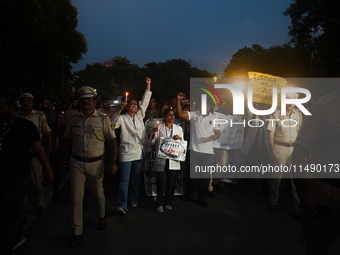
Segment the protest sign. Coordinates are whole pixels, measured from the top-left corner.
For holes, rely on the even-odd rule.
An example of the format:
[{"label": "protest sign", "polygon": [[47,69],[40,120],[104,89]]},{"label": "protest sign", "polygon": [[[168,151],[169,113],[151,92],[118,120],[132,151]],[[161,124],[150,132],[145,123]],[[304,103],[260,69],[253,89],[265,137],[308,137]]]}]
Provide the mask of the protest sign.
[{"label": "protest sign", "polygon": [[257,72],[248,72],[249,80],[249,86],[252,87],[253,91],[252,96],[253,103],[262,103],[270,105],[272,105],[272,101],[273,93],[272,88],[276,87],[277,89],[278,101],[278,106],[280,106],[281,100],[281,89],[282,87],[286,87],[287,83],[287,80],[283,78],[276,76],[271,75]]},{"label": "protest sign", "polygon": [[159,158],[163,158],[181,161],[185,161],[186,154],[187,148],[187,141],[179,140],[175,140],[171,138],[167,138],[161,137],[160,140],[158,155]]}]

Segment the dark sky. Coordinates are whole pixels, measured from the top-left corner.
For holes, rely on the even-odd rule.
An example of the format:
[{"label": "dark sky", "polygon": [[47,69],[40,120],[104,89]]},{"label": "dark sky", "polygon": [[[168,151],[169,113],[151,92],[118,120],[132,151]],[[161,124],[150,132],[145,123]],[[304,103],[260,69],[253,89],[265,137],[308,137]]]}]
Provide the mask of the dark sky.
[{"label": "dark sky", "polygon": [[281,45],[289,41],[288,30],[290,19],[282,14],[293,0],[262,0],[252,1],[240,0],[236,1],[224,0],[99,0],[71,0],[72,4],[78,9],[78,31],[84,34],[88,44],[88,52],[83,56],[83,60],[74,65],[73,71],[84,69],[86,65],[105,61],[112,57],[125,55],[132,63],[137,64],[141,67],[150,62],[163,62],[167,60],[181,58],[187,61],[191,61],[192,66],[222,75],[224,67],[224,63],[228,64],[234,53],[245,46],[250,47],[255,43],[267,48],[274,45]]}]

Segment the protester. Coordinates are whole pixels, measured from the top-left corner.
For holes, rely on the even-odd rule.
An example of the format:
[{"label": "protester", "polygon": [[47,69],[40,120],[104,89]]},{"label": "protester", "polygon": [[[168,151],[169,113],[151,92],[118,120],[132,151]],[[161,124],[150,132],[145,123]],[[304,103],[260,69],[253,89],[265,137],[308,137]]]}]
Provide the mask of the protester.
[{"label": "protester", "polygon": [[68,247],[72,249],[79,245],[83,238],[83,201],[85,181],[87,181],[92,192],[96,198],[99,206],[98,215],[98,223],[97,227],[101,230],[106,228],[105,207],[105,197],[103,187],[104,155],[104,144],[105,140],[109,140],[111,151],[111,164],[107,167],[114,175],[118,169],[117,166],[117,145],[115,133],[107,115],[102,113],[98,113],[95,109],[96,103],[96,93],[93,88],[87,86],[79,88],[79,107],[80,111],[68,122],[63,138],[59,162],[61,170],[63,167],[63,160],[68,150],[72,146],[72,155],[70,161],[70,169],[71,195],[73,207],[73,219],[74,235]]},{"label": "protester", "polygon": [[111,99],[108,95],[104,95],[101,97],[101,101],[102,107],[96,110],[99,112],[101,112],[106,114],[109,116],[110,120],[114,114],[115,113],[117,109],[113,107],[111,107]]},{"label": "protester", "polygon": [[[146,88],[139,108],[137,100],[131,98],[128,102],[123,101],[120,107],[112,118],[112,123],[115,129],[121,128],[119,152],[119,167],[120,175],[118,201],[118,212],[125,215],[128,210],[127,205],[128,194],[132,207],[137,207],[139,196],[139,186],[141,169],[143,165],[144,157],[147,152],[151,151],[143,120],[145,116],[145,112],[149,103],[152,92],[150,91],[151,83],[151,79],[147,77],[146,80]],[[127,113],[121,116],[120,114],[125,106]],[[131,175],[131,185],[129,185],[130,179]]]},{"label": "protester", "polygon": [[154,167],[157,172],[157,206],[156,211],[162,213],[163,209],[168,210],[172,210],[172,201],[173,201],[176,183],[181,165],[179,161],[168,159],[159,158],[157,152],[159,150],[161,138],[179,140],[183,140],[183,131],[181,127],[173,123],[175,119],[175,115],[173,109],[166,109],[164,112],[164,123],[160,127],[156,126],[152,129],[152,135],[150,139],[151,146],[152,145],[156,144],[156,156],[155,163]]},{"label": "protester", "polygon": [[53,173],[41,143],[41,139],[38,131],[35,125],[30,121],[20,117],[16,117],[14,109],[14,99],[8,94],[2,92],[0,95],[0,130],[3,130],[0,134],[0,156],[1,168],[0,191],[0,199],[2,206],[0,213],[0,245],[1,249],[5,254],[9,254],[28,239],[23,234],[23,228],[22,209],[25,197],[29,187],[30,181],[31,159],[31,149],[46,171],[46,177],[51,183],[53,180]]},{"label": "protester", "polygon": [[150,100],[148,107],[145,113],[145,115],[144,122],[149,119],[151,120],[155,118],[158,118],[160,114],[160,112],[157,108],[157,104],[156,99],[152,97]]},{"label": "protester", "polygon": [[163,102],[165,103],[161,104],[159,113],[158,118],[162,118],[163,116],[163,114],[165,110],[166,109],[170,108],[168,103],[167,102]]},{"label": "protester", "polygon": [[[213,166],[214,160],[213,141],[218,139],[220,135],[220,130],[216,127],[213,126],[213,121],[214,117],[210,112],[211,102],[207,102],[207,111],[208,115],[203,115],[199,112],[183,112],[181,106],[181,100],[186,96],[181,92],[177,94],[177,113],[180,118],[186,120],[190,120],[191,124],[190,130],[191,134],[190,145],[191,152],[190,156],[191,158],[191,162],[195,162],[195,165],[200,166]],[[188,187],[187,196],[191,196],[191,194],[197,186],[199,196],[198,197],[198,204],[203,207],[207,207],[210,205],[206,200],[210,179],[210,176],[209,178],[205,178],[197,179],[198,184],[196,184],[192,181],[191,187]],[[190,166],[191,170],[190,173],[192,173],[195,166],[191,164]]]}]

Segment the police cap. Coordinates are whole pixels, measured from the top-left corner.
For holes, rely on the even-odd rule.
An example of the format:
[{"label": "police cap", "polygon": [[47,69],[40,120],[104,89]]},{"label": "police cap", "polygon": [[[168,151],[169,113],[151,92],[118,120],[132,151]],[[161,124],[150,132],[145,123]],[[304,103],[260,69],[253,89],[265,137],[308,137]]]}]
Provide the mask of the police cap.
[{"label": "police cap", "polygon": [[97,96],[97,94],[95,90],[91,87],[87,86],[82,86],[84,87],[79,88],[78,92],[79,98],[91,98]]}]

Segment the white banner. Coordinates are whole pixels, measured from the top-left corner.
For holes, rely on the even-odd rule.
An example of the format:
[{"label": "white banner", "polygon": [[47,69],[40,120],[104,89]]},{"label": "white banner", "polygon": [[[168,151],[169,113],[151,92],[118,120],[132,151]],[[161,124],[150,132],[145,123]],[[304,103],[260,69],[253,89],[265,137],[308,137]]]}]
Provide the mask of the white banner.
[{"label": "white banner", "polygon": [[221,114],[217,113],[216,115],[217,119],[222,119],[225,124],[221,124],[219,125],[220,131],[220,136],[218,140],[214,141],[213,146],[215,148],[230,150],[237,149],[241,149],[243,144],[244,136],[244,121],[241,116],[234,116]]}]

